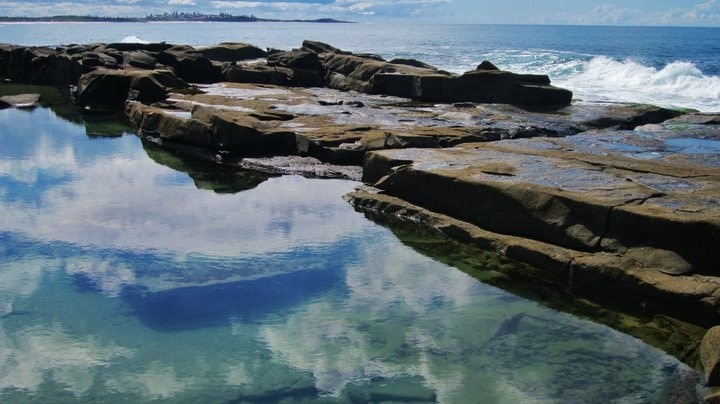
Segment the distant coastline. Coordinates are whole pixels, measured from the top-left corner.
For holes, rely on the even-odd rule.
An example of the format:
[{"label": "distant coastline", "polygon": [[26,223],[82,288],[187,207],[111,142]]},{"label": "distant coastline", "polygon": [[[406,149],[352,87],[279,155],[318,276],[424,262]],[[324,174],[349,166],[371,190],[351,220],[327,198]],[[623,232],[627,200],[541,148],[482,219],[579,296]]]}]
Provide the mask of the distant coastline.
[{"label": "distant coastline", "polygon": [[309,20],[301,19],[293,19],[289,20],[281,19],[272,19],[260,18],[253,15],[233,15],[225,13],[215,14],[189,13],[182,13],[175,12],[159,14],[149,15],[145,17],[119,17],[97,16],[64,15],[54,16],[32,17],[16,17],[0,16],[0,22],[113,22],[117,23],[130,22],[134,23],[141,22],[291,22],[314,23],[354,23],[350,21],[337,20],[330,18],[322,18]]}]

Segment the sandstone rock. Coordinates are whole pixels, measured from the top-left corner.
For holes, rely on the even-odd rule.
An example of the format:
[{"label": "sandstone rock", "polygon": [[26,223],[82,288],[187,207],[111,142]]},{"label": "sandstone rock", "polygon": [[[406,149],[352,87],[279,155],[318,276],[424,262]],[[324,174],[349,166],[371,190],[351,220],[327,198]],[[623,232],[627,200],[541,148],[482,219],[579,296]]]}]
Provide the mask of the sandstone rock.
[{"label": "sandstone rock", "polygon": [[2,45],[0,49],[0,77],[21,83],[67,86],[75,83],[82,73],[80,63],[71,58],[70,55],[59,53],[52,49],[44,47],[24,47],[8,45]]},{"label": "sandstone rock", "polygon": [[120,68],[117,60],[115,57],[102,53],[88,51],[80,54],[79,55],[80,62],[82,66],[84,74],[98,67],[102,67],[112,69]]},{"label": "sandstone rock", "polygon": [[117,49],[115,50],[126,52],[144,51],[153,52],[161,52],[169,49],[174,46],[163,42],[161,43],[110,43],[106,45],[106,48]]},{"label": "sandstone rock", "polygon": [[[523,141],[517,140],[475,145],[466,144],[456,149],[436,150],[410,150],[373,152],[366,159],[364,180],[388,193],[432,210],[448,214],[492,231],[539,240],[575,250],[588,252],[602,250],[628,254],[634,261],[634,267],[650,268],[677,275],[698,271],[717,273],[720,268],[720,255],[711,253],[720,243],[720,216],[713,198],[720,189],[720,173],[713,167],[686,166],[628,158],[623,156],[602,156],[602,147],[595,143],[580,146],[580,135],[569,138]],[[464,195],[460,200],[447,195]]]},{"label": "sandstone rock", "polygon": [[128,97],[128,93],[130,86],[131,77],[122,71],[105,69],[98,69],[83,75],[79,80],[76,92],[76,101],[82,107],[98,105],[113,107],[118,107],[122,106]]},{"label": "sandstone rock", "polygon": [[588,111],[588,115],[582,118],[581,123],[589,128],[622,129],[633,129],[638,126],[650,123],[659,123],[682,115],[682,111],[649,105],[643,104],[610,104],[602,110],[602,116],[592,115],[592,111]]},{"label": "sandstone rock", "polygon": [[388,63],[395,64],[406,65],[425,69],[432,70],[437,70],[437,68],[424,62],[415,59],[399,58],[395,58]]},{"label": "sandstone rock", "polygon": [[316,53],[302,50],[294,50],[292,51],[274,53],[267,56],[268,65],[309,70],[321,70],[322,66]]},{"label": "sandstone rock", "polygon": [[255,46],[243,43],[224,42],[217,45],[204,47],[198,49],[206,55],[211,60],[224,62],[263,58],[267,56],[267,52]]},{"label": "sandstone rock", "polygon": [[217,110],[210,108],[199,106],[193,109],[193,118],[209,124],[212,128],[212,143],[218,149],[245,155],[262,154],[279,154],[292,153],[295,149],[295,134],[289,131],[277,130],[263,130],[264,124],[259,120],[247,114],[226,110]]},{"label": "sandstone rock", "polygon": [[709,386],[716,387],[720,387],[720,325],[709,329],[703,338],[699,348],[701,359]]},{"label": "sandstone rock", "polygon": [[156,58],[158,62],[171,67],[177,76],[188,82],[195,83],[210,83],[219,81],[221,76],[221,69],[213,64],[203,52],[188,46],[174,46],[156,54]]},{"label": "sandstone rock", "polygon": [[476,69],[477,70],[483,70],[487,71],[488,70],[492,71],[496,70],[500,70],[499,68],[489,61],[485,60],[479,64]]},{"label": "sandstone rock", "polygon": [[337,48],[325,43],[317,41],[307,40],[302,41],[302,48],[306,49],[318,54],[326,53],[349,54],[349,52],[345,52]]},{"label": "sandstone rock", "polygon": [[209,148],[214,146],[212,139],[212,126],[206,122],[202,122],[196,119],[182,117],[174,114],[169,111],[144,106],[136,102],[129,102],[126,106],[126,114],[135,125],[138,126],[142,136],[149,136],[189,145]]},{"label": "sandstone rock", "polygon": [[149,69],[151,70],[155,68],[157,63],[154,57],[148,52],[142,50],[130,52],[125,54],[124,59],[124,64],[134,67],[142,69]]},{"label": "sandstone rock", "polygon": [[159,70],[152,71],[148,70],[112,70],[100,68],[82,76],[79,81],[76,93],[76,101],[83,107],[90,106],[121,107],[132,92],[132,98],[143,102],[150,103],[165,99],[170,89],[179,88],[186,88],[190,86],[175,76],[172,72]]},{"label": "sandstone rock", "polygon": [[0,109],[13,107],[16,108],[33,108],[38,106],[40,98],[40,94],[21,94],[15,95],[0,96]]}]

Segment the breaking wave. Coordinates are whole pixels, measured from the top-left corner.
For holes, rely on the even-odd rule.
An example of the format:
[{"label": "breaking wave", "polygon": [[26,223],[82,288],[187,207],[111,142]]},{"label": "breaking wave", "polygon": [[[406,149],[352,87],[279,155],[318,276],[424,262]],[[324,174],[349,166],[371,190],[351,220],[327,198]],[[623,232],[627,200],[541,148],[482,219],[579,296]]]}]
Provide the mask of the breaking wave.
[{"label": "breaking wave", "polygon": [[595,57],[571,69],[570,74],[560,74],[556,76],[549,72],[554,79],[554,84],[574,90],[576,98],[591,101],[613,101],[642,102],[665,106],[691,108],[706,112],[720,112],[720,77],[703,74],[697,66],[690,62],[678,61],[670,63],[661,68],[656,68],[644,65],[633,60],[618,61],[607,57]]},{"label": "breaking wave", "polygon": [[145,40],[144,40],[136,36],[132,35],[133,36],[128,36],[124,37],[121,41],[123,43],[137,43],[146,44],[150,42]]}]

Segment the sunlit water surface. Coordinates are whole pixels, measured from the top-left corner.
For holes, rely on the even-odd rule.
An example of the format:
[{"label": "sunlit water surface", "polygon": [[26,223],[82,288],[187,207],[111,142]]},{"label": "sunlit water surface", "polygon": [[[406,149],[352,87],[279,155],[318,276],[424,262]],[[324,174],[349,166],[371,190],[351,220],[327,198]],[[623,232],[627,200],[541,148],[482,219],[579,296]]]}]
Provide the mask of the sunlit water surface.
[{"label": "sunlit water surface", "polygon": [[660,402],[694,372],[674,358],[625,334],[545,307],[483,283],[458,270],[428,258],[399,241],[391,231],[366,219],[340,198],[358,184],[339,180],[316,180],[293,176],[273,177],[195,166],[165,152],[144,148],[136,136],[90,137],[84,125],[60,119],[50,109],[0,111],[0,299],[0,401],[201,402],[306,400],[326,402],[404,401],[457,403],[480,402]]}]

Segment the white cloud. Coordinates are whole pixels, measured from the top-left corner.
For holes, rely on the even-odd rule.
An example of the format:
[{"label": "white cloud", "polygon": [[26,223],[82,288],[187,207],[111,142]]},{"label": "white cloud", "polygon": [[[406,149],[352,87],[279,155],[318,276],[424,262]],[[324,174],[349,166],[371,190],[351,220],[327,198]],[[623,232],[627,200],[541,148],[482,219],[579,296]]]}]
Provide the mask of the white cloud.
[{"label": "white cloud", "polygon": [[674,8],[670,10],[657,20],[659,24],[670,25],[702,25],[715,26],[720,25],[720,3],[716,0],[710,0],[703,3],[696,4],[690,8]]},{"label": "white cloud", "polygon": [[168,0],[167,4],[170,5],[193,6],[196,5],[196,1],[192,0]]},{"label": "white cloud", "polygon": [[97,368],[109,366],[114,359],[134,356],[133,350],[106,343],[100,343],[92,337],[80,338],[72,337],[59,326],[48,328],[27,328],[11,335],[6,334],[4,329],[0,328],[0,389],[14,388],[32,392],[38,391],[46,378],[64,385],[77,397],[84,395],[92,386]]}]

